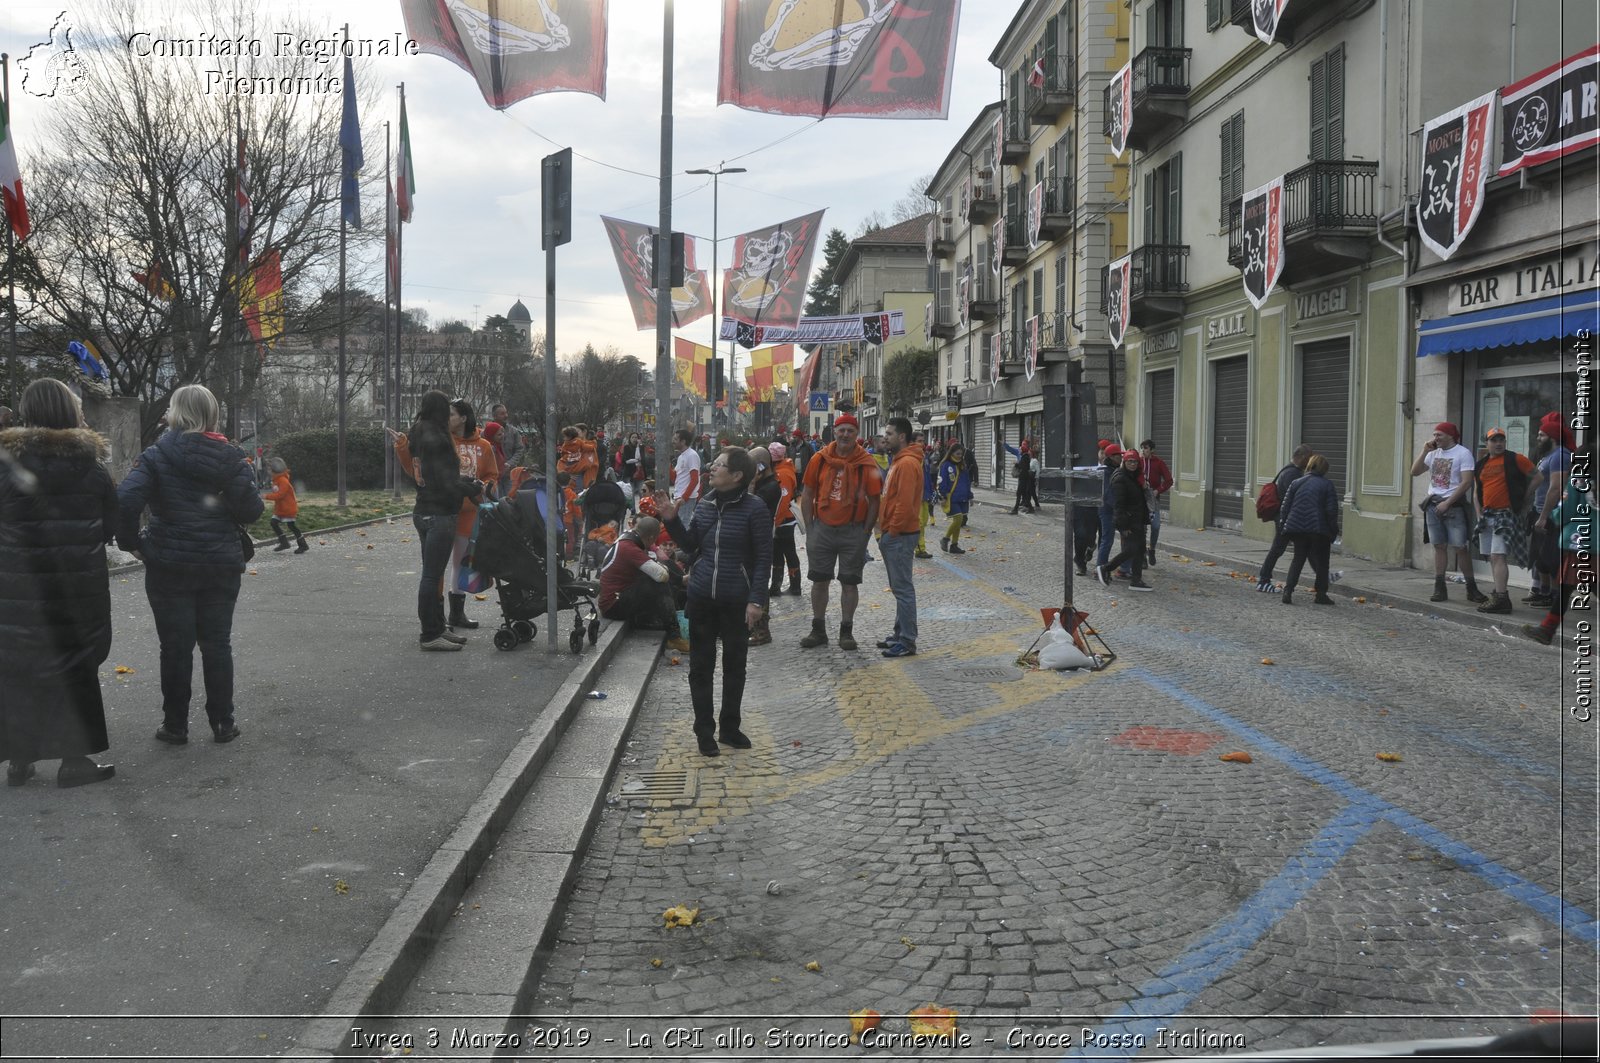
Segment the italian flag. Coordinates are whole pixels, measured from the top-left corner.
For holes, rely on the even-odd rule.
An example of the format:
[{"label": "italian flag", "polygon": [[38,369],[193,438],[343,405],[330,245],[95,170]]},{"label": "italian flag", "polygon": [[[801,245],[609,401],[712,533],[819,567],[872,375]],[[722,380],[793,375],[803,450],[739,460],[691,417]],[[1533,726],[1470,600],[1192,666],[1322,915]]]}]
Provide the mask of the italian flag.
[{"label": "italian flag", "polygon": [[397,165],[398,175],[395,189],[396,201],[400,221],[408,223],[412,220],[415,180],[405,103],[402,97],[399,125],[399,145]]},{"label": "italian flag", "polygon": [[3,202],[5,213],[18,239],[26,239],[31,228],[24,196],[20,170],[10,129],[8,103],[0,96],[0,198]]}]

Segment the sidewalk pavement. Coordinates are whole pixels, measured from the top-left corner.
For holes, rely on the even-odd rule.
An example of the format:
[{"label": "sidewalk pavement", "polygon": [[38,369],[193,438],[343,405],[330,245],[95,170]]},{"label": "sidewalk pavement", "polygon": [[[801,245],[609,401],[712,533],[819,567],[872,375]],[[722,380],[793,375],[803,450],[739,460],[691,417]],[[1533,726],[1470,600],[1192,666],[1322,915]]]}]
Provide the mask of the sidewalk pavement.
[{"label": "sidewalk pavement", "polygon": [[[1344,576],[1330,587],[1331,593],[1437,619],[1446,619],[1520,638],[1521,624],[1539,624],[1547,610],[1521,604],[1520,599],[1526,592],[1526,572],[1513,569],[1510,589],[1514,610],[1512,614],[1482,614],[1467,599],[1464,584],[1449,583],[1449,602],[1430,603],[1434,583],[1432,571],[1335,553],[1330,566],[1335,571],[1343,570]],[[1147,575],[1147,582],[1159,579],[1162,569],[1170,564],[1193,563],[1226,568],[1252,591],[1271,541],[1252,539],[1240,532],[1217,528],[1192,528],[1175,522],[1163,513],[1155,572]],[[1014,493],[992,488],[975,489],[975,500],[984,506],[976,515],[993,530],[1005,531],[997,522],[1020,521],[1026,531],[1043,521],[1062,529],[1064,520],[1061,504],[1044,504],[1036,514],[1009,515]],[[1274,581],[1281,586],[1293,555],[1290,549],[1276,562]],[[1486,593],[1493,587],[1486,564],[1476,565],[1480,586]],[[1301,578],[1299,589],[1310,591],[1312,574],[1308,564]]]}]

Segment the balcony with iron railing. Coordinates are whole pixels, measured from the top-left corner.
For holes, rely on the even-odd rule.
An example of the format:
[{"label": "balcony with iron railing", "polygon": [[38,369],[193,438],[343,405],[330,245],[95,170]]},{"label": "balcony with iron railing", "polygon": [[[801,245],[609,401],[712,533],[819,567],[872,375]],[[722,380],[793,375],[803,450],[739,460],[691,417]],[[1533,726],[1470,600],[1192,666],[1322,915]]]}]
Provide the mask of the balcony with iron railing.
[{"label": "balcony with iron railing", "polygon": [[1030,252],[1027,232],[1025,210],[1019,209],[1005,217],[1004,240],[1002,263],[1008,265],[1019,265],[1025,262]]},{"label": "balcony with iron railing", "polygon": [[1041,48],[1036,51],[1029,68],[1030,72],[1041,58],[1044,64],[1044,77],[1042,85],[1025,84],[1024,93],[1025,114],[1033,125],[1050,125],[1073,101],[1075,88],[1073,63],[1070,56]]},{"label": "balcony with iron railing", "polygon": [[992,187],[986,182],[974,183],[971,199],[968,204],[966,219],[970,224],[989,224],[999,215],[999,204]]},{"label": "balcony with iron railing", "polygon": [[[1284,4],[1279,12],[1275,31],[1273,37],[1274,43],[1287,47],[1294,43],[1294,32],[1321,6],[1306,0]],[[1272,0],[1208,0],[1208,6],[1221,6],[1225,8],[1227,20],[1254,38],[1258,39],[1254,22],[1255,9],[1259,8],[1268,13],[1273,6]]]},{"label": "balcony with iron railing", "polygon": [[1040,234],[1042,239],[1053,241],[1069,233],[1072,227],[1075,207],[1075,188],[1071,178],[1063,175],[1047,178],[1043,191],[1043,206],[1040,225]]},{"label": "balcony with iron railing", "polygon": [[986,261],[979,264],[978,270],[973,276],[969,291],[968,315],[971,319],[979,322],[992,320],[999,315],[998,283],[993,276],[989,263]]},{"label": "balcony with iron railing", "polygon": [[[1146,244],[1131,252],[1129,299],[1129,326],[1141,327],[1182,317],[1188,292],[1187,263],[1190,251],[1188,245],[1166,244]],[[1109,291],[1108,282],[1109,266],[1101,270],[1102,312],[1108,312],[1104,300]]]},{"label": "balcony with iron railing", "polygon": [[[1128,146],[1143,150],[1187,121],[1191,49],[1151,46],[1141,51],[1132,61],[1132,125],[1125,135]],[[1109,138],[1116,115],[1112,90],[1118,86],[1113,81],[1105,88],[1104,99],[1105,110],[1104,131]]]},{"label": "balcony with iron railing", "polygon": [[1028,120],[1022,109],[1021,101],[1015,99],[1007,100],[1003,129],[1000,161],[1005,164],[1016,164],[1026,162],[1029,151],[1029,138],[1030,130]]},{"label": "balcony with iron railing", "polygon": [[933,255],[937,258],[944,259],[952,258],[956,250],[956,244],[953,224],[946,222],[941,218],[937,218],[933,221],[934,231],[932,246]]},{"label": "balcony with iron railing", "polygon": [[957,326],[955,310],[947,299],[935,304],[932,318],[929,323],[929,335],[936,339],[949,339],[955,336]]},{"label": "balcony with iron railing", "polygon": [[[1371,252],[1371,239],[1379,219],[1378,162],[1363,160],[1324,160],[1308,164],[1284,176],[1283,221],[1285,256],[1279,283],[1288,286],[1368,262]],[[1228,261],[1242,270],[1244,263],[1242,201],[1235,201],[1227,211]]]},{"label": "balcony with iron railing", "polygon": [[1072,316],[1065,311],[1048,311],[1040,314],[1038,329],[1039,340],[1038,359],[1042,363],[1067,361],[1071,345]]}]

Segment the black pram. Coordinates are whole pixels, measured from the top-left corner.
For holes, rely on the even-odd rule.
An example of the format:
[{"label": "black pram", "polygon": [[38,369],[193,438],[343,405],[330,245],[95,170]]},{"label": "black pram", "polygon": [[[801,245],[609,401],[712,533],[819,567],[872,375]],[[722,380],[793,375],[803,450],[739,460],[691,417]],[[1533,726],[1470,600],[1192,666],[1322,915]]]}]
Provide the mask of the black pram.
[{"label": "black pram", "polygon": [[[546,492],[542,478],[523,484],[513,499],[481,507],[477,529],[470,550],[470,565],[479,573],[494,579],[503,619],[501,627],[493,633],[496,649],[509,650],[537,635],[536,618],[547,612],[546,525],[541,511]],[[556,563],[558,608],[573,610],[574,626],[568,638],[571,651],[580,652],[586,634],[591,645],[598,639],[597,585],[576,579],[564,566]]]}]

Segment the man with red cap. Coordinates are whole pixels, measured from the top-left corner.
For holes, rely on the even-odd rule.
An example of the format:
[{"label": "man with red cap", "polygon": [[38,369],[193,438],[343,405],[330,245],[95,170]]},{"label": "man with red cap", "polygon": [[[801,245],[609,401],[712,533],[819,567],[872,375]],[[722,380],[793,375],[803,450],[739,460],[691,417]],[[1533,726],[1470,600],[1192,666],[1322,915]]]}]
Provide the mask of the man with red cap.
[{"label": "man with red cap", "polygon": [[1477,530],[1481,550],[1489,560],[1494,586],[1492,599],[1477,610],[1484,613],[1508,614],[1513,611],[1508,592],[1508,558],[1520,566],[1528,566],[1527,538],[1523,515],[1532,503],[1535,467],[1527,457],[1507,449],[1507,433],[1500,427],[1492,427],[1486,432],[1487,454],[1479,461],[1476,473]]},{"label": "man with red cap", "polygon": [[835,565],[841,589],[840,649],[855,650],[858,644],[853,637],[853,618],[858,602],[858,590],[864,568],[868,536],[877,519],[883,482],[874,458],[857,444],[860,425],[854,416],[843,413],[834,419],[832,442],[819,450],[807,465],[803,481],[801,512],[807,536],[808,576],[812,583],[812,631],[800,641],[803,648],[814,648],[828,643],[825,621],[830,582],[835,578]]},{"label": "man with red cap", "polygon": [[1460,431],[1453,422],[1441,422],[1435,426],[1431,437],[1414,463],[1411,472],[1414,477],[1426,474],[1430,477],[1427,495],[1421,507],[1425,517],[1425,540],[1434,546],[1435,586],[1431,602],[1446,602],[1447,550],[1454,550],[1458,566],[1466,581],[1468,601],[1481,604],[1490,600],[1477,588],[1468,547],[1468,493],[1473,485],[1476,462],[1471,451],[1460,445]]},{"label": "man with red cap", "polygon": [[1537,438],[1537,470],[1534,478],[1533,525],[1530,547],[1532,558],[1533,592],[1522,601],[1537,608],[1550,608],[1557,588],[1555,577],[1560,565],[1560,552],[1550,516],[1563,497],[1572,459],[1573,436],[1558,411],[1551,411],[1540,420]]},{"label": "man with red cap", "polygon": [[1100,449],[1102,484],[1101,500],[1098,513],[1100,530],[1097,557],[1097,566],[1104,567],[1111,556],[1115,535],[1114,512],[1114,497],[1111,484],[1112,477],[1120,469],[1122,462],[1122,447],[1114,442],[1105,441]]}]

